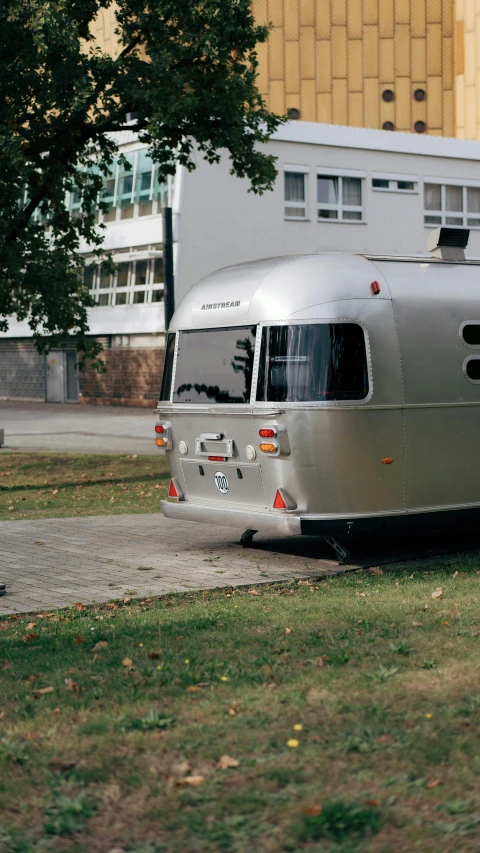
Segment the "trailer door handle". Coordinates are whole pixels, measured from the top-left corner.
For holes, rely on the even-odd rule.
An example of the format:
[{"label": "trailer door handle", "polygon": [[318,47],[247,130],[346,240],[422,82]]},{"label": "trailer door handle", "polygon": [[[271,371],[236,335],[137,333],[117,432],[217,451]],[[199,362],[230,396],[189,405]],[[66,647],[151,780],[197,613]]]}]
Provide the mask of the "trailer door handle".
[{"label": "trailer door handle", "polygon": [[223,439],[223,434],[221,433],[203,433],[205,434],[201,434],[199,440],[202,441],[219,441]]}]

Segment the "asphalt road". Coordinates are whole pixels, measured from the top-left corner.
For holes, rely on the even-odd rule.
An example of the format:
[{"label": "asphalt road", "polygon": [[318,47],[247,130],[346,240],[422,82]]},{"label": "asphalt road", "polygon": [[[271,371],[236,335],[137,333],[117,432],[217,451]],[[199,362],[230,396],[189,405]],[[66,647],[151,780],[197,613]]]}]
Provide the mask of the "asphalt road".
[{"label": "asphalt road", "polygon": [[71,404],[8,402],[0,401],[0,428],[5,430],[5,445],[0,450],[0,459],[2,450],[82,452],[154,454],[156,449],[154,443],[154,429],[155,417],[152,409],[123,407],[89,406]]}]

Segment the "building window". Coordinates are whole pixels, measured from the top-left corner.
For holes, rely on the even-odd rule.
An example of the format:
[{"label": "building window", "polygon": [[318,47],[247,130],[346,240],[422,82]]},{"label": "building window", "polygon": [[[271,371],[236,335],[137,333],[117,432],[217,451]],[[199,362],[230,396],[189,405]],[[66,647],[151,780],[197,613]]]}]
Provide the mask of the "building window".
[{"label": "building window", "polygon": [[336,176],[317,174],[317,194],[318,216],[319,220],[350,221],[363,221],[362,186],[362,179],[357,177]]},{"label": "building window", "polygon": [[123,163],[116,161],[112,164],[110,175],[104,179],[101,201],[108,206],[106,211],[99,212],[98,221],[106,223],[159,214],[168,203],[168,199],[173,193],[173,178],[169,177],[168,182],[158,183],[158,170],[145,149],[140,149],[125,156],[130,168]]},{"label": "building window", "polygon": [[480,187],[471,187],[446,184],[424,183],[424,224],[434,226],[447,225],[457,227],[480,228]]},{"label": "building window", "polygon": [[290,171],[286,170],[284,173],[284,195],[285,205],[284,214],[286,219],[306,219],[307,217],[305,180],[306,174],[300,171]]},{"label": "building window", "polygon": [[393,176],[381,176],[377,175],[372,177],[372,189],[378,191],[383,191],[407,193],[416,193],[418,186],[417,179],[409,176],[403,176],[402,178]]},{"label": "building window", "polygon": [[103,306],[110,305],[114,306],[150,303],[158,303],[163,301],[163,260],[160,256],[153,258],[143,258],[133,261],[120,261],[115,264],[115,271],[113,275],[108,272],[106,267],[94,262],[85,266],[84,271],[84,281],[98,304]]}]

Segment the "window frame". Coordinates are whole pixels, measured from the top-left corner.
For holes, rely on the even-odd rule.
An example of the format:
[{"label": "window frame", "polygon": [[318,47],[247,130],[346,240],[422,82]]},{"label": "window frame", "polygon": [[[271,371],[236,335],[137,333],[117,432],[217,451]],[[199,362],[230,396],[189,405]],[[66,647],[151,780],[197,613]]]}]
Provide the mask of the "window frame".
[{"label": "window frame", "polygon": [[[321,223],[359,225],[366,224],[365,191],[365,179],[368,174],[364,171],[341,169],[343,168],[334,169],[330,167],[322,168],[317,166],[316,173],[316,222]],[[331,178],[336,178],[339,182],[339,197],[340,201],[337,203],[318,203],[318,179],[322,177]],[[345,205],[343,202],[343,178],[353,178],[361,180],[361,197],[362,201],[361,205]],[[338,215],[336,218],[320,217],[319,214],[320,209],[337,211]],[[351,212],[360,213],[360,219],[352,219],[344,218],[343,212]]]},{"label": "window frame", "polygon": [[[384,192],[406,194],[408,195],[419,194],[419,179],[418,175],[404,174],[395,173],[371,172],[371,188],[373,192]],[[376,187],[372,185],[374,180],[388,181],[389,185],[388,187]],[[414,185],[413,189],[406,189],[397,187],[399,182],[404,182],[413,183]]]},{"label": "window frame", "polygon": [[[255,404],[259,409],[277,407],[292,409],[317,409],[358,408],[366,405],[371,400],[374,390],[372,371],[371,351],[368,330],[365,324],[357,318],[347,317],[337,317],[335,318],[317,318],[280,320],[263,321],[258,324],[259,330],[257,337],[252,377],[252,391],[251,404]],[[363,330],[364,338],[369,388],[367,396],[360,400],[317,401],[295,402],[282,402],[262,401],[256,399],[257,391],[263,327],[299,325],[342,324],[346,323],[357,325]]]},{"label": "window frame", "polygon": [[[423,194],[424,228],[452,227],[467,228],[471,230],[480,230],[480,213],[468,212],[468,189],[475,189],[480,190],[480,181],[467,181],[451,178],[435,178],[425,177],[423,180]],[[441,206],[440,210],[427,210],[425,206],[425,185],[432,185],[439,186],[441,191]],[[446,187],[454,187],[462,189],[462,211],[451,211],[446,208]],[[425,217],[438,217],[441,222],[434,223],[426,222]],[[454,223],[446,222],[447,218],[451,218],[454,217],[461,221]],[[476,219],[479,224],[476,225],[468,224],[471,219]]]},{"label": "window frame", "polygon": [[[287,221],[309,221],[309,208],[308,189],[309,183],[307,179],[311,169],[307,166],[283,164],[283,192],[284,214],[284,219]],[[285,179],[286,173],[302,174],[304,183],[304,202],[293,202],[287,201],[285,197],[286,181]],[[304,216],[290,216],[286,214],[287,207],[291,207],[300,209],[304,209]]]},{"label": "window frame", "polygon": [[[152,248],[155,254],[150,255],[144,252],[141,257],[132,257],[133,252],[114,257],[114,265],[128,264],[127,279],[127,285],[118,287],[118,269],[110,278],[109,286],[101,288],[101,263],[86,260],[85,267],[93,267],[93,279],[92,286],[89,291],[99,306],[99,296],[108,297],[107,303],[109,307],[119,307],[126,308],[136,304],[141,305],[154,305],[161,306],[164,298],[164,282],[155,281],[155,263],[160,257],[163,261],[163,254]],[[145,284],[135,286],[136,270],[136,265],[138,261],[147,263],[147,275]],[[144,302],[135,301],[135,293],[145,292]],[[125,302],[117,304],[117,294],[126,294]],[[159,291],[162,295],[160,299],[154,300],[152,295]]]}]

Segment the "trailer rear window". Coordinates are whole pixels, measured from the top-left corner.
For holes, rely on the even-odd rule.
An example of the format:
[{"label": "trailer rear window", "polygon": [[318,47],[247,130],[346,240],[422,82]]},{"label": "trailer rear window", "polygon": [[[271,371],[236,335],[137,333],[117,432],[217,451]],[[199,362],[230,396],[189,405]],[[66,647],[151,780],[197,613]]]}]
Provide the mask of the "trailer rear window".
[{"label": "trailer rear window", "polygon": [[247,326],[185,331],[179,333],[179,337],[173,395],[173,401],[180,403],[244,403],[250,401],[255,344],[256,326]]},{"label": "trailer rear window", "polygon": [[273,326],[263,328],[257,392],[257,400],[267,402],[315,402],[357,400],[363,399],[367,396],[369,388],[366,350],[364,332],[357,323],[317,323]]}]

